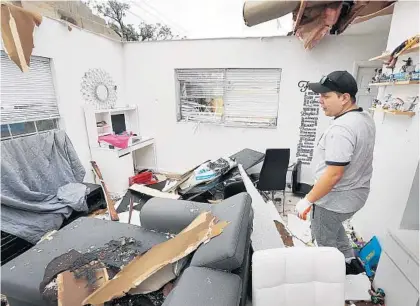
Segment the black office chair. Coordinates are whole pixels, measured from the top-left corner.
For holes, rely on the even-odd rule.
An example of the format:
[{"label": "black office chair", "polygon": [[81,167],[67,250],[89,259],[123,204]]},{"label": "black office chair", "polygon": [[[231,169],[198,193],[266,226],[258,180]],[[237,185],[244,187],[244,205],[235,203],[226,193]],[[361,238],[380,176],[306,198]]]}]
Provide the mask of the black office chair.
[{"label": "black office chair", "polygon": [[247,192],[246,188],[243,182],[244,181],[235,181],[237,182],[232,182],[226,185],[224,191],[224,199],[226,199],[238,194],[242,192]]},{"label": "black office chair", "polygon": [[272,199],[274,202],[274,191],[283,191],[283,214],[284,214],[285,197],[286,181],[286,177],[289,165],[290,153],[290,149],[267,149],[265,157],[259,177],[257,184],[257,189],[264,192],[268,191],[272,191]]},{"label": "black office chair", "polygon": [[292,171],[292,192],[293,194],[301,197],[305,197],[311,190],[313,186],[308,184],[302,183],[300,182],[300,178],[302,163],[301,161],[297,161]]}]

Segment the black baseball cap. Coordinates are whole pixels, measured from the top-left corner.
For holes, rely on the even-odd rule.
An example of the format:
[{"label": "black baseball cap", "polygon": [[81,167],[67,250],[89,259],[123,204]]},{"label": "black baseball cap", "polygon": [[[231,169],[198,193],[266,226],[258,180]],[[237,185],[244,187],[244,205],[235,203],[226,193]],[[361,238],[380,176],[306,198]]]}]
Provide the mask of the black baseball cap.
[{"label": "black baseball cap", "polygon": [[358,91],[357,83],[353,76],[349,72],[345,71],[334,71],[321,79],[319,83],[309,83],[308,86],[310,89],[316,93],[325,93],[333,91],[338,92],[343,94],[348,93],[351,97],[355,98]]}]

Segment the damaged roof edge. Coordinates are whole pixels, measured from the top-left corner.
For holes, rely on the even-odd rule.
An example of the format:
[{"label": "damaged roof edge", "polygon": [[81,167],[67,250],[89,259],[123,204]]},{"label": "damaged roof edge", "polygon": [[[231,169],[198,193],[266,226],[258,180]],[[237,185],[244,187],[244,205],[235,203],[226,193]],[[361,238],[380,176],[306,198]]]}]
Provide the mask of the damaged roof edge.
[{"label": "damaged roof edge", "polygon": [[[246,25],[250,27],[272,20],[282,17],[292,12],[297,13],[294,22],[294,30],[300,26],[302,16],[307,8],[312,9],[318,6],[331,4],[335,1],[321,1],[313,3],[309,1],[280,0],[282,1],[245,1],[243,7],[243,18]],[[392,14],[393,12],[394,5],[396,1],[363,1],[365,2],[357,5],[357,12],[352,19],[351,17],[350,23],[360,23],[376,17]]]},{"label": "damaged roof edge", "polygon": [[243,6],[243,18],[246,25],[250,27],[284,16],[292,12],[299,6],[301,1],[291,1],[283,0],[281,1],[246,1]]}]

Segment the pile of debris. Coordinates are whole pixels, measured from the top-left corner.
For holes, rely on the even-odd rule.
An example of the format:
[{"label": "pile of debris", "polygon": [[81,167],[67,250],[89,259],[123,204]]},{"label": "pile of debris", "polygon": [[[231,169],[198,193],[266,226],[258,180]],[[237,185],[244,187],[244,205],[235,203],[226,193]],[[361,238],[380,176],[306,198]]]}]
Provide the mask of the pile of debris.
[{"label": "pile of debris", "polygon": [[46,304],[51,305],[71,306],[76,305],[129,305],[160,306],[172,289],[174,278],[168,279],[165,271],[167,267],[172,269],[172,265],[195,251],[200,245],[221,234],[227,223],[218,221],[210,212],[203,212],[192,223],[176,236],[145,251],[142,242],[130,237],[123,237],[117,240],[112,240],[102,247],[90,250],[84,254],[73,249],[52,260],[45,269],[44,278],[39,287],[40,292]]}]

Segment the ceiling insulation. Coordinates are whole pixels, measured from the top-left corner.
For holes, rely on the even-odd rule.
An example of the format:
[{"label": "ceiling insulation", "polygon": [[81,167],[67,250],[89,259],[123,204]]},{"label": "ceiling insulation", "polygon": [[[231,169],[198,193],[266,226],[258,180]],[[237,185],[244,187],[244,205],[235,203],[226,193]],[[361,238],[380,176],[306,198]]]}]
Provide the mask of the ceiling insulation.
[{"label": "ceiling insulation", "polygon": [[294,24],[293,32],[304,44],[305,49],[312,49],[325,35],[332,34],[338,35],[344,32],[350,24],[363,22],[376,17],[392,14],[394,5],[396,1],[308,1],[304,0],[300,1],[291,1],[284,0],[280,1],[245,1],[243,9],[243,15],[246,26],[254,26],[286,15],[292,12]]}]

